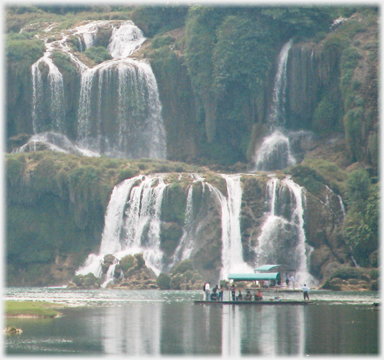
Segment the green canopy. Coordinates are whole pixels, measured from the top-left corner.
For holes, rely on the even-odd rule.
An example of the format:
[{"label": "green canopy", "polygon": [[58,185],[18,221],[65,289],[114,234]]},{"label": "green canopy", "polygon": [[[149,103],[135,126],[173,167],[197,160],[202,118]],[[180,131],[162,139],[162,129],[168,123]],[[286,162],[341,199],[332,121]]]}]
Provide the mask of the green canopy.
[{"label": "green canopy", "polygon": [[248,274],[229,274],[228,278],[229,280],[240,281],[246,281],[267,280],[276,280],[280,277],[280,273],[252,273]]},{"label": "green canopy", "polygon": [[256,271],[268,271],[274,268],[275,267],[282,266],[280,265],[274,265],[268,264],[270,265],[263,265],[253,270]]}]

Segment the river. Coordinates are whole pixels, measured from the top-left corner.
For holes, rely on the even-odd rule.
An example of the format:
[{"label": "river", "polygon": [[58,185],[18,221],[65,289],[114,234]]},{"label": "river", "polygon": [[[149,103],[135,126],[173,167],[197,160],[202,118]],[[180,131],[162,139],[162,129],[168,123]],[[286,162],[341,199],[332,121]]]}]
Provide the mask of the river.
[{"label": "river", "polygon": [[[202,299],[202,291],[119,290],[106,289],[98,290],[68,290],[64,288],[7,288],[3,290],[5,300],[35,300],[52,302],[67,306],[62,310],[63,316],[55,319],[7,319],[6,323],[23,329],[23,334],[5,337],[4,343],[6,355],[92,355],[171,356],[177,355],[198,356],[212,355],[236,357],[240,356],[375,355],[379,355],[379,311],[372,304],[381,300],[378,292],[346,292],[312,291],[310,295],[313,303],[305,306],[299,305],[263,306],[247,305],[198,305],[192,301]],[[302,293],[280,294],[283,299],[302,300]],[[274,298],[277,293],[264,293],[264,298]],[[229,296],[228,291],[224,296],[225,301]]]}]

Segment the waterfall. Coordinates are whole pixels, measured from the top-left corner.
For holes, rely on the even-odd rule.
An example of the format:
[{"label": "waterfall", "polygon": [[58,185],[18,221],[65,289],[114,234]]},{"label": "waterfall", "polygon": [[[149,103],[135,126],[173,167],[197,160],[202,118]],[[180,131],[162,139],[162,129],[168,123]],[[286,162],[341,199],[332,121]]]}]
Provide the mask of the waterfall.
[{"label": "waterfall", "polygon": [[[63,76],[52,60],[53,50],[67,54],[80,73],[80,92],[77,111],[76,138],[73,145],[90,150],[88,154],[104,154],[110,157],[140,158],[141,157],[166,159],[166,134],[161,113],[162,109],[156,80],[149,63],[144,60],[138,61],[128,57],[138,50],[146,39],[139,28],[130,21],[121,22],[111,21],[93,21],[86,24],[63,32],[60,40],[49,42],[45,39],[46,53],[32,67],[32,115],[33,131],[35,135],[48,128],[64,136],[68,136],[65,124],[65,100]],[[81,61],[77,54],[72,51],[69,45],[72,38],[79,42],[81,51],[98,44],[98,34],[100,29],[109,27],[111,33],[108,48],[113,59],[90,68]],[[45,81],[42,64],[46,65],[49,71]],[[55,152],[59,145],[55,143],[52,148]],[[51,31],[53,24],[45,30]]]},{"label": "waterfall", "polygon": [[115,27],[112,34],[111,40],[107,48],[111,55],[114,59],[125,58],[129,56],[134,52],[139,49],[143,42],[146,40],[141,30],[137,27],[130,21],[126,21],[128,22],[123,23],[119,28]]},{"label": "waterfall", "polygon": [[[153,269],[157,275],[163,270],[162,259],[164,254],[160,249],[160,226],[161,208],[164,191],[168,185],[165,184],[161,176],[139,176],[126,180],[116,186],[113,190],[107,209],[104,221],[104,228],[101,241],[100,249],[98,254],[90,254],[82,267],[75,273],[84,275],[91,272],[96,276],[101,277],[101,265],[105,255],[112,254],[119,260],[126,255],[138,253],[142,253],[147,266]],[[113,279],[113,272],[110,268],[103,285],[105,285]]]},{"label": "waterfall", "polygon": [[256,155],[255,163],[257,171],[270,171],[279,169],[283,169],[288,166],[295,164],[296,161],[294,157],[292,156],[288,137],[278,130],[276,130],[269,136],[265,138],[263,142]]},{"label": "waterfall", "polygon": [[276,264],[285,265],[296,270],[297,283],[313,283],[314,279],[308,272],[307,260],[312,249],[305,242],[306,240],[304,228],[304,211],[305,195],[301,187],[288,178],[282,180],[272,177],[267,184],[267,198],[270,205],[268,216],[262,227],[257,246],[255,250],[257,254],[257,266],[268,264]]},{"label": "waterfall", "polygon": [[[78,142],[84,146],[103,153],[111,157],[123,157],[136,158],[145,157],[166,159],[166,149],[165,130],[161,113],[161,105],[156,80],[149,64],[145,61],[137,61],[126,57],[136,50],[145,39],[142,35],[141,31],[130,22],[129,22],[113,32],[108,48],[113,52],[112,56],[117,59],[104,62],[92,68],[82,71],[78,115],[79,130],[78,135]],[[98,91],[93,91],[97,85]]]},{"label": "waterfall", "polygon": [[285,107],[286,95],[287,73],[287,64],[289,51],[292,45],[292,38],[283,46],[280,52],[279,56],[279,60],[277,70],[275,77],[274,84],[272,99],[272,104],[268,116],[268,123],[274,126],[285,125]]},{"label": "waterfall", "polygon": [[277,70],[274,81],[274,85],[270,109],[267,118],[267,122],[270,127],[270,134],[264,138],[262,143],[255,153],[254,157],[255,171],[268,171],[282,169],[297,162],[291,153],[289,139],[284,133],[285,115],[286,88],[287,82],[287,64],[289,51],[292,45],[292,38],[282,48],[279,54]]},{"label": "waterfall", "polygon": [[191,185],[188,190],[186,206],[185,211],[185,223],[183,229],[183,233],[181,237],[180,242],[176,249],[174,254],[172,263],[170,267],[171,268],[177,263],[189,258],[193,249],[193,245],[194,239],[192,231],[193,220],[193,185]]},{"label": "waterfall", "polygon": [[[65,119],[64,96],[64,86],[63,77],[59,70],[51,59],[52,54],[55,49],[55,42],[49,43],[45,41],[46,50],[43,56],[33,64],[31,68],[32,74],[32,84],[33,88],[32,103],[32,121],[34,134],[36,134],[42,130],[45,126],[51,124],[53,129],[60,132],[64,132],[64,127],[63,123]],[[42,72],[42,64],[48,65],[48,73],[47,78],[48,86],[48,90],[44,90],[44,84]],[[48,109],[44,102],[44,93],[50,94],[47,100],[48,104]],[[47,119],[48,124],[42,119]]]},{"label": "waterfall", "polygon": [[221,216],[221,226],[222,234],[221,238],[222,246],[222,267],[220,275],[220,279],[228,279],[229,272],[249,272],[254,270],[243,260],[242,247],[240,228],[240,214],[242,193],[240,180],[242,175],[222,175],[226,181],[227,187],[227,198],[216,188],[209,183],[205,183],[210,191],[220,204]]}]

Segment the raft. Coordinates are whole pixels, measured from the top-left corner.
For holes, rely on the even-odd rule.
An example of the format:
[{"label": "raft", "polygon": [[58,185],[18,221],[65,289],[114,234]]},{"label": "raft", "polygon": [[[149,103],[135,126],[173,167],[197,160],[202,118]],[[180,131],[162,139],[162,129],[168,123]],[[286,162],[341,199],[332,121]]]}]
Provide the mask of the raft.
[{"label": "raft", "polygon": [[210,301],[200,300],[196,300],[195,299],[194,304],[204,304],[208,305],[217,304],[240,305],[306,305],[314,303],[311,301],[306,301],[284,300],[272,300],[250,301],[244,301],[246,300],[238,301]]}]

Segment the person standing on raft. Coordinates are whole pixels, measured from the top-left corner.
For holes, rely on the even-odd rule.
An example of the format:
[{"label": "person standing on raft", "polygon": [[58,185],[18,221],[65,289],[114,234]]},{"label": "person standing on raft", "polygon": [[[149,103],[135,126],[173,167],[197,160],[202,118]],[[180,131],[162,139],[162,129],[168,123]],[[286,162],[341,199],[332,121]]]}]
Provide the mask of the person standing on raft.
[{"label": "person standing on raft", "polygon": [[303,287],[302,287],[304,299],[304,302],[307,298],[309,301],[309,287],[305,286],[307,285],[305,283]]}]

